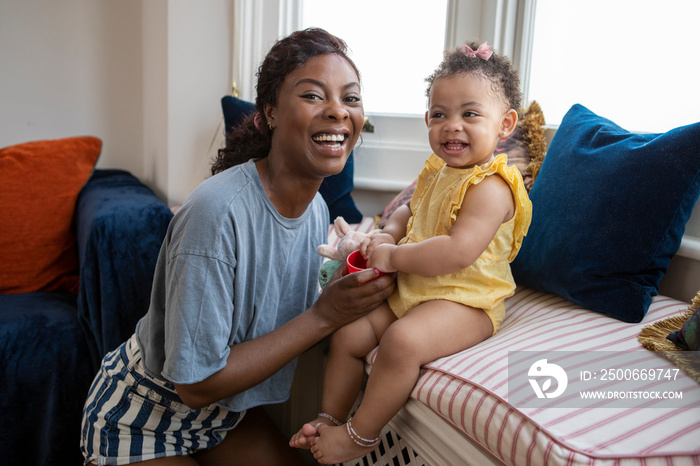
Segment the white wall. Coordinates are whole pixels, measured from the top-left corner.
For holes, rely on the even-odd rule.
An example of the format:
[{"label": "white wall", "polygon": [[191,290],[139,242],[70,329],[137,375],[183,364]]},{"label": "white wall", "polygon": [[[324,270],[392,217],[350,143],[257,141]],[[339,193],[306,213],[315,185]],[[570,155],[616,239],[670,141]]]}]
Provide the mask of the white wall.
[{"label": "white wall", "polygon": [[231,89],[233,13],[233,0],[208,0],[202,3],[183,0],[1,0],[0,5],[0,147],[35,140],[92,134],[102,139],[104,147],[97,168],[119,168],[128,170],[151,186],[164,199],[173,204],[181,203],[196,185],[207,176],[211,157],[222,143],[221,135],[208,150],[221,119],[220,98]]},{"label": "white wall", "polygon": [[103,166],[119,167],[140,171],[142,142],[141,91],[141,6],[138,0],[95,2],[88,0],[1,0],[0,5],[0,147],[33,140],[85,135],[94,135],[103,139],[104,149],[99,163]]},{"label": "white wall", "polygon": [[[233,5],[231,0],[208,0],[204,2],[193,2],[189,0],[151,0],[143,2],[144,81],[144,145],[145,179],[164,189],[171,204],[181,203],[194,188],[209,175],[211,159],[222,143],[223,125],[218,128],[222,118],[220,98],[230,92],[232,81],[232,55]],[[216,140],[212,148],[212,139],[216,136]]]}]

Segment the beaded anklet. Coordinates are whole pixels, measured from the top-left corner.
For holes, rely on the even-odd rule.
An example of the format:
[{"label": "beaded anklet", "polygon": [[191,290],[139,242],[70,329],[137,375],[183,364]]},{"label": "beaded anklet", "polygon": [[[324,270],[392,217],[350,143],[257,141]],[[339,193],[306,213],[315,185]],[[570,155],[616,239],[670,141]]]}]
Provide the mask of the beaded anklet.
[{"label": "beaded anklet", "polygon": [[340,425],[344,424],[331,415],[324,412],[320,412],[319,414],[318,412],[318,417],[322,417],[328,419],[332,422],[337,426],[342,426]]},{"label": "beaded anklet", "polygon": [[347,420],[346,426],[348,434],[354,443],[359,446],[364,448],[375,447],[380,443],[380,438],[370,439],[366,439],[358,435],[352,426],[351,420]]}]

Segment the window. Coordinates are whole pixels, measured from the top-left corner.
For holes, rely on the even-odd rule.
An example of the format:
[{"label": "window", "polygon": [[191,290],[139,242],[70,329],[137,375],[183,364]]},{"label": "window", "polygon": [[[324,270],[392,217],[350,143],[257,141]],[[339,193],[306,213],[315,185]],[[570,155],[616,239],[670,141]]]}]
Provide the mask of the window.
[{"label": "window", "polygon": [[[234,77],[240,85],[243,98],[254,99],[254,74],[264,54],[276,39],[302,27],[313,25],[326,28],[346,41],[362,74],[365,111],[375,129],[375,133],[363,133],[362,142],[356,149],[355,186],[368,190],[398,191],[413,180],[422,167],[429,148],[423,115],[426,104],[424,80],[442,59],[442,50],[455,48],[468,40],[487,40],[496,50],[509,56],[520,70],[526,106],[531,100],[539,101],[548,124],[556,127],[571,104],[580,103],[631,131],[661,132],[677,126],[696,122],[700,99],[694,80],[700,74],[695,54],[694,19],[700,16],[700,3],[696,0],[503,0],[354,0],[235,0]],[[399,90],[391,100],[384,99],[392,90]],[[386,89],[374,83],[383,80],[389,83]],[[406,13],[416,13],[418,20],[409,20]],[[398,58],[405,50],[409,55]]]},{"label": "window", "polygon": [[540,103],[548,124],[558,125],[570,106],[579,103],[631,131],[664,132],[675,127],[697,122],[700,94],[697,89],[697,77],[700,73],[700,63],[697,59],[696,21],[700,14],[700,3],[695,0],[588,0],[537,0],[535,18],[528,97]]},{"label": "window", "polygon": [[348,20],[348,2],[343,0],[303,0],[302,27],[321,27],[343,39],[348,45],[351,57],[362,74],[364,107],[367,113],[423,115],[426,109],[425,80],[442,60],[445,40],[447,0],[435,0],[428,2],[421,0],[354,0],[351,5],[354,12],[372,12],[353,16],[354,20]]}]

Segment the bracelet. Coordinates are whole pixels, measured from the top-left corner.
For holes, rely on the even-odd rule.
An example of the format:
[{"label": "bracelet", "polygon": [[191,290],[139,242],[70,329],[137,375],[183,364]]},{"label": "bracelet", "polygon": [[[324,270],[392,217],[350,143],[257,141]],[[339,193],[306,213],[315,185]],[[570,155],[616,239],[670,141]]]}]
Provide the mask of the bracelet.
[{"label": "bracelet", "polygon": [[364,448],[376,447],[380,442],[380,438],[378,437],[374,439],[366,439],[358,435],[352,426],[351,420],[347,420],[346,426],[348,434],[352,440],[355,444]]},{"label": "bracelet", "polygon": [[344,424],[331,415],[324,412],[320,412],[319,414],[318,412],[318,417],[322,417],[330,420],[337,426],[342,426],[340,425]]}]

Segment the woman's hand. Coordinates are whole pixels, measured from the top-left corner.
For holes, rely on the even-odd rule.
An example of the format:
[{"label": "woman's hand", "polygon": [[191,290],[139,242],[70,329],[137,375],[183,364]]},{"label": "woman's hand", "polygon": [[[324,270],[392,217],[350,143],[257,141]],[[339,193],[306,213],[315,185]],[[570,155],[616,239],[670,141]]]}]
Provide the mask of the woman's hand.
[{"label": "woman's hand", "polygon": [[384,275],[377,278],[378,274],[373,268],[349,274],[347,270],[347,264],[343,263],[339,268],[325,287],[313,307],[320,317],[334,330],[361,317],[376,308],[394,291],[394,277],[390,275]]}]

